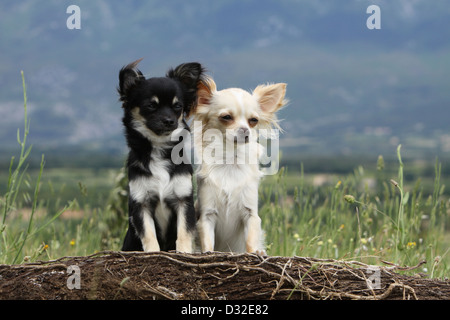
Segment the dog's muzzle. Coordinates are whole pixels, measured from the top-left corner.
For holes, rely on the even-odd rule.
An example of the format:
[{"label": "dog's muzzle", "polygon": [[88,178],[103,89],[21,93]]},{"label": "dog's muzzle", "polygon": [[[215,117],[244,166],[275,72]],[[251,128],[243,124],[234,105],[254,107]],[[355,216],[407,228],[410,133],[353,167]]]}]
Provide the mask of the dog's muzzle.
[{"label": "dog's muzzle", "polygon": [[240,128],[237,130],[237,134],[234,138],[235,143],[247,143],[249,142],[250,130],[247,128]]}]

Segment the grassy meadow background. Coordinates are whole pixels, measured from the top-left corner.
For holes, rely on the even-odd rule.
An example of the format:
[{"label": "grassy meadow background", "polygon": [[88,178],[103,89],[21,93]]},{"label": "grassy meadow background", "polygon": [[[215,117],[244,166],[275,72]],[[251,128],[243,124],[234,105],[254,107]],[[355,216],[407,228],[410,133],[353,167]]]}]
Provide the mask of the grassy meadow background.
[{"label": "grassy meadow background", "polygon": [[[443,166],[439,159],[428,161],[402,160],[402,149],[400,145],[391,155],[374,159],[340,158],[303,159],[295,157],[282,158],[280,170],[276,175],[264,177],[260,187],[260,211],[269,254],[287,256],[293,255],[344,260],[359,260],[369,264],[382,265],[384,261],[403,266],[414,266],[425,260],[421,267],[409,272],[425,274],[430,277],[448,278],[450,267],[450,198],[447,189],[449,167]],[[3,166],[0,175],[0,263],[11,264],[90,254],[103,250],[119,250],[127,227],[127,180],[122,164],[126,156],[116,160],[117,167],[102,167],[101,160],[91,167],[71,162],[68,155],[57,165],[47,167],[45,155],[38,162],[31,160],[32,147],[27,145],[30,126],[27,117],[27,97],[24,89],[24,127],[17,132],[18,145],[17,154],[11,156],[8,166]]]},{"label": "grassy meadow background", "polygon": [[[282,151],[279,173],[263,178],[259,189],[260,211],[269,254],[350,260],[379,265],[385,261],[399,265],[414,266],[426,260],[419,268],[407,272],[442,278],[450,276],[450,108],[450,6],[447,0],[347,0],[284,0],[108,1],[66,0],[62,1],[2,0],[0,9],[0,264],[10,264],[90,254],[98,251],[120,249],[127,226],[127,181],[123,170],[126,148],[121,120],[122,111],[116,90],[120,67],[142,57],[140,68],[146,76],[163,76],[169,68],[188,61],[201,61],[220,88],[238,87],[250,90],[261,83],[286,82],[289,103],[279,114],[284,132],[280,140]],[[381,30],[367,29],[368,7],[375,4],[381,8]],[[66,9],[75,3],[81,10],[81,29],[69,29],[66,23],[71,16]],[[25,79],[21,78],[20,69],[25,71]]]},{"label": "grassy meadow background", "polygon": [[[399,164],[392,161],[377,169],[378,158],[371,163],[358,165],[350,173],[308,173],[301,161],[298,168],[283,166],[276,175],[264,177],[260,187],[260,213],[268,247],[268,254],[288,256],[294,255],[321,258],[360,260],[366,263],[382,265],[382,260],[402,265],[414,266],[424,259],[428,262],[415,271],[434,277],[447,277],[450,273],[450,232],[449,228],[450,212],[450,196],[446,193],[440,161],[435,164],[436,170],[427,176],[417,174],[434,165],[411,163],[404,167],[403,200],[399,189],[390,180],[401,181],[398,177]],[[126,176],[123,168],[109,169],[87,168],[44,168],[40,180],[35,206],[33,211],[34,194],[40,170],[28,168],[22,177],[15,201],[11,203],[1,230],[0,263],[18,263],[37,260],[55,259],[64,256],[86,255],[103,250],[119,250],[127,227],[127,203]],[[8,180],[8,171],[2,170],[0,177],[2,184],[1,213],[5,210],[5,186]]]}]

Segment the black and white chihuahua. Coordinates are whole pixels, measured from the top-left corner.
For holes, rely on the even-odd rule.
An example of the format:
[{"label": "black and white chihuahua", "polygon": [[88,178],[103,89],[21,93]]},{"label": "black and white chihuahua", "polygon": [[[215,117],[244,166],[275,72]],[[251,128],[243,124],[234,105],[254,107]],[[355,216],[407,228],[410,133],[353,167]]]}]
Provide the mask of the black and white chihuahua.
[{"label": "black and white chihuahua", "polygon": [[189,162],[174,161],[174,147],[183,142],[181,137],[174,136],[177,131],[189,130],[184,117],[197,102],[197,85],[204,73],[203,67],[198,63],[186,63],[168,71],[165,77],[147,78],[136,68],[141,59],[122,68],[119,74],[119,85],[118,90],[124,111],[123,121],[129,152],[127,163],[129,186],[129,227],[122,246],[122,251],[161,251],[176,250],[180,252],[192,252],[196,220],[194,205],[192,182],[193,168]]}]

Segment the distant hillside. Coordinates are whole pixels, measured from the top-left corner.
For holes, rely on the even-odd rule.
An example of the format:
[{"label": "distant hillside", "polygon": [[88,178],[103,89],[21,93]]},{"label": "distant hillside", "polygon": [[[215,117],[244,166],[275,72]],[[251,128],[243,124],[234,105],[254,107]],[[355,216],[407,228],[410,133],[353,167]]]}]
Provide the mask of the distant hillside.
[{"label": "distant hillside", "polygon": [[[285,131],[281,143],[287,153],[328,154],[362,154],[386,152],[394,153],[397,144],[402,142],[405,150],[422,155],[450,154],[449,106],[450,98],[450,6],[446,0],[386,1],[333,1],[258,1],[254,0],[190,1],[39,1],[7,1],[0,2],[0,146],[5,148],[15,144],[17,127],[22,127],[22,92],[20,69],[25,71],[31,123],[31,143],[45,148],[63,146],[85,146],[92,149],[124,150],[125,144],[122,136],[121,111],[116,92],[118,70],[125,64],[143,56],[141,69],[148,76],[164,74],[168,68],[186,61],[198,61],[204,64],[221,88],[237,86],[250,90],[260,83],[284,81],[288,83],[287,95],[292,103],[280,114]],[[366,28],[367,6],[377,4],[381,9],[381,30],[370,30]],[[73,3],[81,8],[81,30],[68,30],[66,8]]]}]

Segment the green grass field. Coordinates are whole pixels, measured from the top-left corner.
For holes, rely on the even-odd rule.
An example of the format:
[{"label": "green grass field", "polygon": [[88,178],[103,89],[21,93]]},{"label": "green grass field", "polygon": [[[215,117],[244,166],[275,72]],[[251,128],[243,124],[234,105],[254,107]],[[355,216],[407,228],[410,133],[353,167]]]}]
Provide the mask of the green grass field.
[{"label": "green grass field", "polygon": [[[423,191],[420,181],[404,187],[403,202],[399,188],[388,180],[378,180],[376,176],[369,179],[361,167],[353,173],[345,175],[306,175],[299,173],[289,173],[288,168],[282,168],[276,176],[265,177],[260,188],[260,214],[266,234],[268,254],[288,256],[294,255],[321,258],[359,260],[365,263],[382,265],[382,260],[401,265],[413,266],[424,260],[428,261],[414,272],[425,273],[432,277],[448,277],[450,265],[449,252],[450,245],[449,218],[450,204],[448,195],[442,193],[443,187],[436,181],[438,191],[428,194]],[[33,182],[39,172],[30,172],[22,182],[20,193],[8,211],[1,230],[0,263],[18,263],[26,261],[54,259],[64,256],[85,255],[104,250],[119,250],[127,227],[126,190],[126,178],[121,170],[78,169],[74,170],[51,169],[43,171],[35,210],[32,217],[32,200]],[[1,211],[5,213],[3,193]],[[5,175],[0,175],[1,181],[5,182]]]},{"label": "green grass field", "polygon": [[[444,278],[450,276],[450,200],[443,183],[440,164],[437,160],[433,176],[420,176],[413,180],[404,178],[405,172],[414,171],[406,168],[401,158],[401,149],[399,145],[395,167],[386,168],[382,158],[373,160],[373,170],[358,166],[353,172],[344,174],[309,174],[302,169],[290,172],[289,167],[282,167],[277,175],[264,177],[260,187],[260,214],[266,235],[267,251],[269,255],[300,256],[346,260],[358,260],[368,264],[383,265],[384,261],[403,266],[414,266],[425,260],[424,264],[409,273],[423,273],[432,278]],[[127,208],[126,177],[122,169],[54,168],[45,169],[45,156],[38,170],[28,170],[27,160],[31,150],[26,143],[29,127],[26,116],[26,93],[24,89],[25,121],[24,130],[18,133],[19,155],[12,159],[8,169],[0,171],[0,264],[12,264],[70,256],[86,255],[103,250],[119,250],[127,227]]]},{"label": "green grass field", "polygon": [[260,212],[266,232],[271,254],[282,255],[293,255],[337,259],[359,260],[369,264],[382,265],[383,260],[403,266],[413,266],[426,259],[422,268],[415,271],[426,273],[432,277],[444,277],[449,275],[449,261],[450,235],[448,227],[450,203],[448,197],[444,195],[444,186],[439,183],[439,174],[435,180],[435,186],[431,194],[424,193],[420,179],[409,186],[402,186],[401,168],[399,172],[400,177],[385,180],[382,170],[369,178],[361,167],[352,174],[341,176],[330,175],[326,181],[319,186],[314,186],[315,177],[298,176],[283,172],[263,184],[261,190],[262,207]]}]

